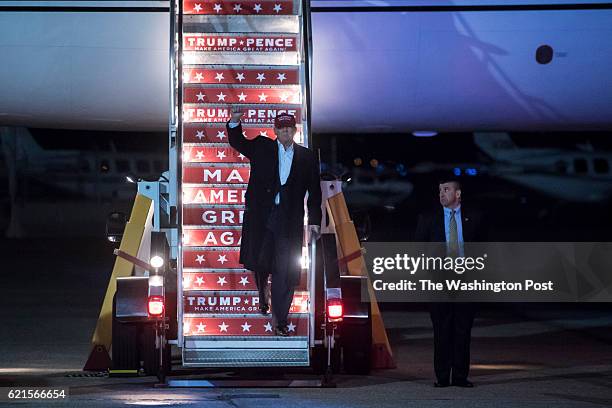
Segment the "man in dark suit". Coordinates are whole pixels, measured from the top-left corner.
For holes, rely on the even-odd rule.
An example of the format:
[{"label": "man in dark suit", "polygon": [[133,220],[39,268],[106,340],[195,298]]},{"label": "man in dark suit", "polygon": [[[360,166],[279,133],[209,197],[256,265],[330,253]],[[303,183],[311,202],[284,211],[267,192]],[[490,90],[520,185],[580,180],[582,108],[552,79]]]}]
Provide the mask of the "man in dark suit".
[{"label": "man in dark suit", "polygon": [[240,107],[233,107],[231,118],[227,125],[229,144],[250,160],[251,172],[245,199],[245,210],[243,219],[240,261],[245,267],[255,273],[259,293],[261,314],[267,314],[269,309],[267,296],[268,275],[272,273],[271,298],[273,316],[276,323],[275,334],[282,336],[288,336],[287,318],[296,285],[299,284],[304,233],[304,197],[308,193],[307,207],[310,236],[318,237],[322,213],[319,167],[314,153],[293,141],[296,130],[296,118],[288,114],[279,114],[275,119],[274,129],[276,140],[261,136],[248,140],[243,135],[240,120],[243,114]]},{"label": "man in dark suit", "polygon": [[[463,387],[473,387],[473,383],[468,380],[470,361],[470,348],[471,330],[474,318],[474,306],[470,303],[438,302],[430,304],[430,313],[434,331],[434,368],[437,379],[433,386],[440,387],[446,387],[452,385]],[[415,236],[415,242],[437,242],[446,243],[446,256],[464,256],[464,243],[484,241],[484,235],[482,217],[481,213],[471,208],[465,208],[461,203],[461,184],[456,180],[444,180],[439,183],[439,201],[443,208],[419,216]]]}]

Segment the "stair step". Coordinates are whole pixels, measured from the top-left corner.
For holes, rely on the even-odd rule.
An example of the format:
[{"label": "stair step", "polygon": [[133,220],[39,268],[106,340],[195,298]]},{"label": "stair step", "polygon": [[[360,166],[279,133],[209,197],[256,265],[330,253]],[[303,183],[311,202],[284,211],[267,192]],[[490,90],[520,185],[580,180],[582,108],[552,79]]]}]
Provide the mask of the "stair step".
[{"label": "stair step", "polygon": [[[255,315],[214,315],[214,317],[183,317],[184,336],[242,336],[246,338],[252,336],[274,336],[274,327],[271,314],[267,316]],[[289,314],[288,319],[289,337],[294,336],[306,336],[308,333],[308,325],[309,323],[307,314]]]},{"label": "stair step", "polygon": [[283,367],[290,366],[309,366],[309,352],[308,348],[301,348],[299,349],[185,349],[183,353],[183,363],[185,366],[202,367],[220,367],[224,366],[237,367],[266,366],[271,367],[279,366]]},{"label": "stair step", "polygon": [[248,163],[249,161],[246,157],[231,147],[208,146],[204,147],[197,147],[187,146],[183,148],[183,161],[194,163],[198,162],[205,163]]},{"label": "stair step", "polygon": [[308,336],[291,336],[287,337],[271,335],[267,336],[259,336],[255,335],[246,337],[244,336],[217,336],[211,335],[206,337],[196,336],[185,337],[185,347],[189,349],[236,348],[242,349],[251,348],[261,348],[296,349],[308,347]]},{"label": "stair step", "polygon": [[[185,207],[183,211],[183,225],[190,226],[203,225],[209,227],[241,226],[244,209],[235,207],[215,208],[210,208],[203,206],[197,207]],[[221,254],[216,254],[210,259],[203,258],[204,254],[199,254],[192,251],[188,254],[189,262],[182,261],[185,267],[203,267],[202,265],[215,265],[206,267],[220,267],[225,268],[242,267],[238,262],[238,258],[233,252],[229,252],[233,257],[230,259],[224,259]],[[248,180],[249,175],[248,171],[240,171],[241,169],[230,169],[221,172],[218,168],[214,174],[215,178],[218,173],[219,178],[226,181],[229,177],[232,181],[239,178]],[[205,175],[200,178],[207,178],[210,172],[206,172],[209,168],[202,169],[193,169],[193,173],[200,175]],[[185,169],[184,174],[194,180],[198,178]],[[196,255],[202,255],[199,259]]]},{"label": "stair step", "polygon": [[[285,105],[281,106],[275,105],[243,105],[244,115],[241,120],[242,124],[265,125],[273,125],[275,117],[282,113],[288,113],[294,115],[299,125],[302,114],[301,107],[294,105]],[[227,106],[221,106],[214,104],[185,104],[183,111],[185,121],[195,123],[199,122],[206,123],[221,123],[225,124],[229,119],[231,115],[230,110]]]},{"label": "stair step", "polygon": [[268,66],[225,66],[202,65],[200,66],[190,66],[183,69],[183,77],[184,83],[191,84],[222,84],[251,85],[299,85],[299,72],[296,66],[276,67],[272,68]]},{"label": "stair step", "polygon": [[236,52],[229,54],[222,52],[215,52],[209,51],[205,52],[197,51],[185,51],[183,54],[184,64],[189,65],[213,64],[216,65],[225,63],[229,65],[259,65],[282,66],[292,65],[296,66],[300,64],[299,53],[295,51],[279,52],[273,54],[261,52],[257,53],[240,52]]},{"label": "stair step", "polygon": [[[234,290],[226,290],[222,291],[190,291],[183,296],[184,317],[200,317],[201,315],[216,314],[251,314],[256,316],[260,316],[259,305],[259,294],[257,290],[246,291]],[[307,313],[309,296],[307,292],[296,292],[293,297],[289,312],[292,313]]]},{"label": "stair step", "polygon": [[183,98],[184,102],[189,104],[206,103],[218,103],[223,102],[231,104],[237,104],[241,103],[248,104],[301,104],[301,97],[299,89],[297,85],[269,85],[265,86],[257,85],[238,85],[218,87],[211,87],[211,85],[192,85],[184,88]]},{"label": "stair step", "polygon": [[[297,14],[300,12],[299,8],[300,2],[288,0],[245,0],[234,2],[214,0],[183,0],[183,15],[235,15],[238,13],[243,14],[266,15],[276,15]],[[240,4],[240,9],[236,8],[236,4]]]},{"label": "stair step", "polygon": [[[213,124],[191,124],[184,129],[184,143],[228,142],[228,137],[225,123],[215,123]],[[259,136],[263,136],[275,139],[273,124],[265,126],[242,125],[243,133],[247,139],[253,139]]]},{"label": "stair step", "polygon": [[288,15],[277,16],[275,15],[238,15],[228,16],[206,15],[190,15],[184,17],[184,33],[199,32],[215,32],[222,23],[224,27],[228,32],[243,33],[256,33],[260,32],[273,33],[295,33],[299,32],[299,25],[298,16]]}]

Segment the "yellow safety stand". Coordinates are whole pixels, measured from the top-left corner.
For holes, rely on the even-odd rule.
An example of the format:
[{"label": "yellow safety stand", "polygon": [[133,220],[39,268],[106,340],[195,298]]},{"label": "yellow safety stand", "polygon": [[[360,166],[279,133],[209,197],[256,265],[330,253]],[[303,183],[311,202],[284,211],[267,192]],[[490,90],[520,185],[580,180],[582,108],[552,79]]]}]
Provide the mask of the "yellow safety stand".
[{"label": "yellow safety stand", "polygon": [[[343,193],[339,192],[329,196],[326,202],[331,218],[333,222],[342,257],[339,262],[345,265],[349,275],[360,276],[368,276],[365,262],[362,255],[361,248],[354,225],[350,217]],[[368,291],[371,303],[372,325],[372,339],[373,343],[372,356],[372,368],[381,369],[396,367],[392,352],[378,304],[370,281],[368,279]]]},{"label": "yellow safety stand", "polygon": [[[115,261],[95,330],[91,341],[92,349],[83,370],[93,371],[109,370],[111,363],[109,352],[112,342],[112,311],[113,297],[116,290],[116,278],[131,276],[134,264],[128,260],[118,256]],[[130,217],[126,225],[119,250],[124,253],[133,256],[137,255],[142,240],[145,227],[152,205],[152,200],[137,193]]]}]

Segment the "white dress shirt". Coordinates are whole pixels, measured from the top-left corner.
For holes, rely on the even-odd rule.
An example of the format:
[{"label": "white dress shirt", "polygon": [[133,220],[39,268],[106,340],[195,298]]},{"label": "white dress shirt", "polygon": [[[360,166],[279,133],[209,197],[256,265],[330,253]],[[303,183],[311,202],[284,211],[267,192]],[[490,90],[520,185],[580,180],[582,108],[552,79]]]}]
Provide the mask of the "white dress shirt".
[{"label": "white dress shirt", "polygon": [[[279,173],[281,185],[285,185],[287,180],[290,173],[292,163],[294,154],[294,143],[291,144],[289,148],[285,148],[277,139],[278,147]],[[280,204],[280,195],[278,192],[275,197],[275,203],[276,205]],[[234,123],[230,122],[228,127],[233,128],[237,127],[241,123]]]}]

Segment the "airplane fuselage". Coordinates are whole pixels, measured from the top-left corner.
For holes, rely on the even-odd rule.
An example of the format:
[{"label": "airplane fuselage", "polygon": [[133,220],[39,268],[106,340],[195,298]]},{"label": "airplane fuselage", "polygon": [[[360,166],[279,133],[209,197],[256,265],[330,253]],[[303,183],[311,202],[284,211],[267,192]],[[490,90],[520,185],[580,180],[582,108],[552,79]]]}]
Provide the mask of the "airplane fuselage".
[{"label": "airplane fuselage", "polygon": [[[380,2],[372,9],[370,2],[354,1],[323,2],[311,1],[313,34],[312,128],[315,133],[338,132],[408,132],[415,130],[458,131],[487,130],[597,130],[612,126],[612,84],[608,69],[612,60],[612,9],[555,9],[546,1],[414,1]],[[166,131],[169,111],[169,16],[168,1],[7,1],[0,3],[0,52],[4,59],[0,67],[0,125],[84,129]],[[540,9],[512,8],[507,5],[527,4],[544,6]],[[550,61],[536,59],[543,49],[549,50]],[[587,1],[572,1],[579,5]]]}]

